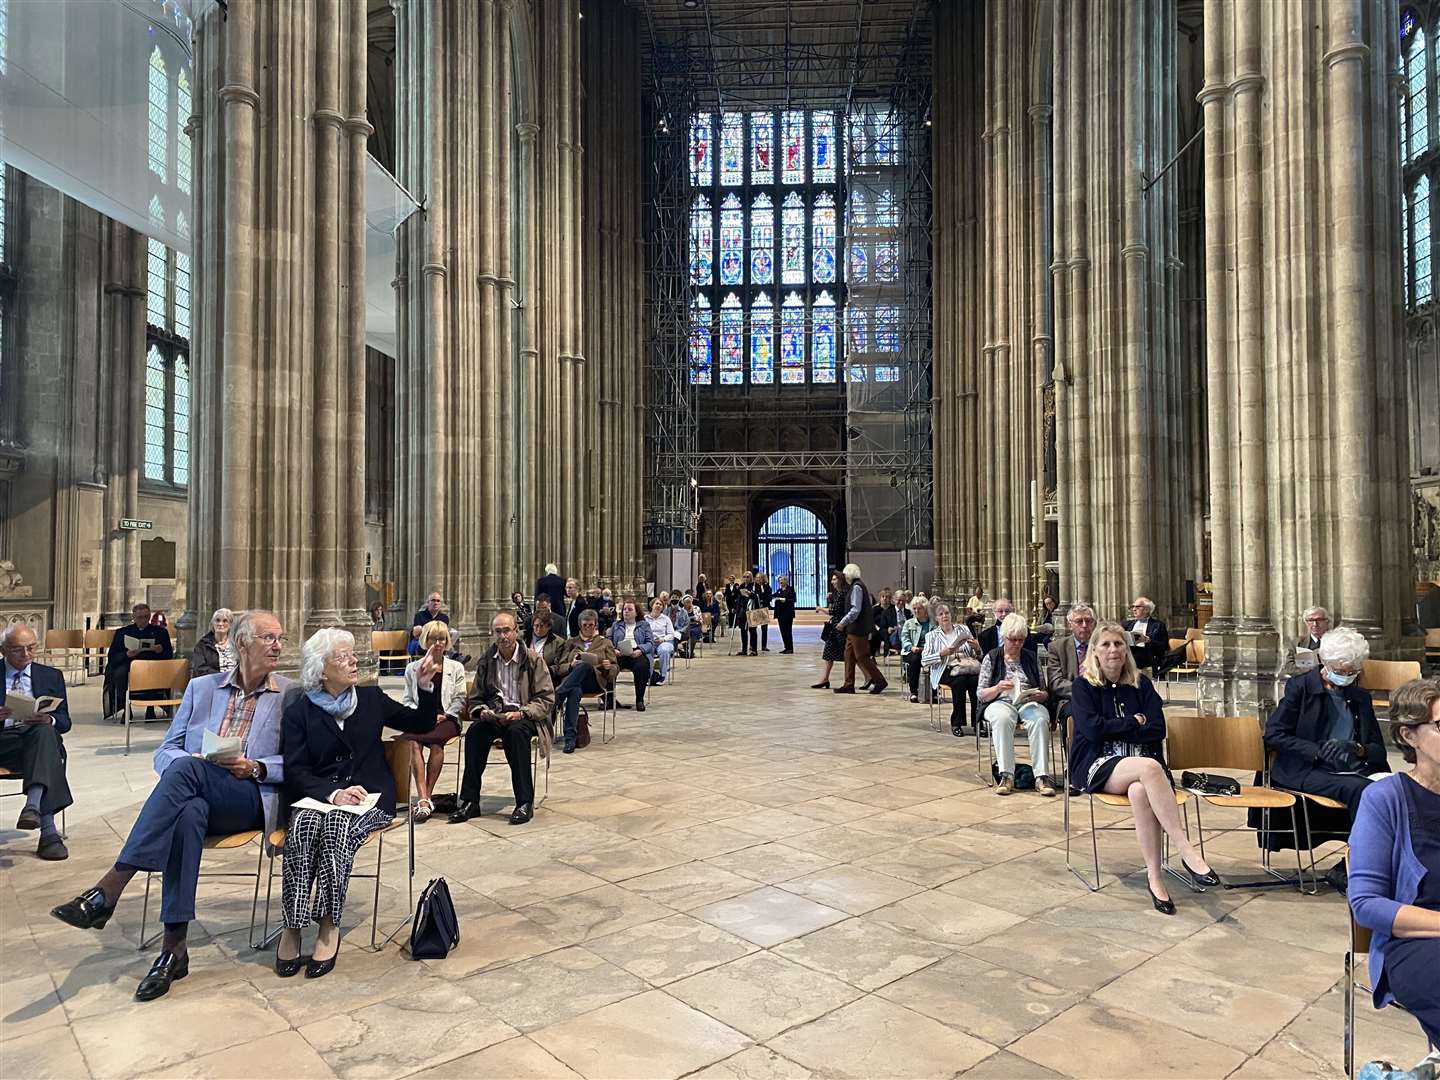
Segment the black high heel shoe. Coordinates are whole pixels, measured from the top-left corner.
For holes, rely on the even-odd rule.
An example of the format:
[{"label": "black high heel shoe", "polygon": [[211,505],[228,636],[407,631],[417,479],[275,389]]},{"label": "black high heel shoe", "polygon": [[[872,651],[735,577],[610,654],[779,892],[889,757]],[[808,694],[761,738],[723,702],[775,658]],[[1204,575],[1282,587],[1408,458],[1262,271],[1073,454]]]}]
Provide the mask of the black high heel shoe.
[{"label": "black high heel shoe", "polygon": [[338,957],[338,946],[336,954],[325,960],[317,960],[312,957],[306,966],[304,977],[308,979],[320,978],[328,974],[335,968]]},{"label": "black high heel shoe", "polygon": [[1147,889],[1155,909],[1159,912],[1166,915],[1172,916],[1176,914],[1176,908],[1173,900],[1169,899],[1162,900],[1155,895],[1153,891],[1149,887],[1147,881]]},{"label": "black high heel shoe", "polygon": [[283,959],[279,955],[277,943],[274,965],[276,974],[282,978],[289,978],[295,976],[306,964],[308,958],[301,954],[289,959]]},{"label": "black high heel shoe", "polygon": [[1194,871],[1181,857],[1181,863],[1193,884],[1198,888],[1222,886],[1222,882],[1212,869],[1203,875]]}]

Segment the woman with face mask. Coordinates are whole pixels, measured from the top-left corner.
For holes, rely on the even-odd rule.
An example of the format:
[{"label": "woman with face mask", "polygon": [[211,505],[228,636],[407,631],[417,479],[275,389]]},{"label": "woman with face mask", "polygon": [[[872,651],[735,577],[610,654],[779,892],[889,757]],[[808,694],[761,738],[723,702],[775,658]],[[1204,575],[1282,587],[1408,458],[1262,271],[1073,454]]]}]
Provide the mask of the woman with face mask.
[{"label": "woman with face mask", "polygon": [[[1345,804],[1346,811],[1329,811],[1313,805],[1307,808],[1313,844],[1332,839],[1346,840],[1372,774],[1389,772],[1386,749],[1368,692],[1354,685],[1368,656],[1368,642],[1356,630],[1341,626],[1326,633],[1320,641],[1319,667],[1290,679],[1281,702],[1269,718],[1265,730],[1265,746],[1276,754],[1271,776],[1275,787],[1327,797]],[[1326,877],[1337,889],[1345,888],[1343,864],[1338,864]],[[1286,835],[1271,832],[1272,841],[1288,842]]]}]

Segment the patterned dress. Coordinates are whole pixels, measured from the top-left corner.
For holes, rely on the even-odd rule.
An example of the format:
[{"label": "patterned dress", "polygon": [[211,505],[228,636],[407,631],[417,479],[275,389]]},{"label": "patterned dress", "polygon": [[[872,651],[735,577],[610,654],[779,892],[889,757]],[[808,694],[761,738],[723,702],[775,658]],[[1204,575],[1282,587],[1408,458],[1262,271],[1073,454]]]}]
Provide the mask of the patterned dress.
[{"label": "patterned dress", "polygon": [[[844,659],[845,635],[844,631],[834,631],[830,639],[824,642],[822,659],[827,662],[839,662]],[[829,604],[829,624],[833,629],[848,611],[847,590],[831,592]]]}]

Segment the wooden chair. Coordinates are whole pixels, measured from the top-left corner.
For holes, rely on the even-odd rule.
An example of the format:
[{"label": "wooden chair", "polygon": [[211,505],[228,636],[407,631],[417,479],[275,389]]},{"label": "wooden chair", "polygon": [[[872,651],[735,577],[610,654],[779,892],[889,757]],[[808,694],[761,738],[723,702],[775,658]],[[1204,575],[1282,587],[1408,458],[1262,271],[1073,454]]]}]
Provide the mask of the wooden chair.
[{"label": "wooden chair", "polygon": [[1421,677],[1421,664],[1417,661],[1387,661],[1366,659],[1358,683],[1359,687],[1371,693],[1374,707],[1378,711],[1389,708],[1389,694],[1404,683]]},{"label": "wooden chair", "polygon": [[1219,796],[1190,791],[1195,800],[1198,845],[1204,857],[1204,834],[1200,805],[1262,811],[1262,865],[1269,879],[1250,882],[1226,882],[1225,888],[1258,888],[1292,884],[1304,892],[1304,880],[1298,845],[1296,851],[1296,878],[1287,878],[1271,869],[1269,845],[1263,842],[1266,834],[1277,831],[1269,827],[1271,811],[1289,810],[1291,823],[1290,836],[1297,837],[1297,797],[1292,793],[1271,788],[1269,781],[1269,764],[1263,737],[1263,728],[1257,716],[1200,716],[1177,714],[1166,717],[1166,760],[1177,777],[1185,770],[1230,770],[1263,777],[1261,786],[1241,783],[1240,794],[1233,796]]},{"label": "wooden chair", "polygon": [[[202,872],[198,877],[245,878],[253,879],[255,883],[249,927],[249,944],[252,949],[262,948],[268,943],[264,934],[258,940],[255,935],[259,887],[263,874],[266,851],[263,842],[259,848],[256,866],[253,871],[222,871]],[[219,834],[206,837],[202,848],[207,851],[233,851],[261,839],[264,830],[256,829],[232,834]],[[148,912],[153,874],[147,871],[138,951],[146,951],[161,935],[161,931],[147,938]]]},{"label": "wooden chair", "polygon": [[371,649],[376,655],[378,665],[382,670],[385,663],[399,663],[402,667],[409,662],[411,658],[407,650],[411,638],[409,630],[371,631]]},{"label": "wooden chair", "polygon": [[1440,672],[1440,628],[1432,628],[1425,631],[1425,659],[1432,673]]},{"label": "wooden chair", "polygon": [[[1107,793],[1086,793],[1089,808],[1094,880],[1093,884],[1073,863],[1071,853],[1071,791],[1068,756],[1073,742],[1073,717],[1067,716],[1063,749],[1063,817],[1065,836],[1065,855],[1067,869],[1092,892],[1102,889],[1100,865],[1098,858],[1098,833],[1100,829],[1096,823],[1094,806],[1097,801],[1106,806],[1117,809],[1129,809],[1131,804],[1127,796]],[[1205,891],[1193,884],[1187,876],[1183,876],[1169,867],[1167,835],[1166,844],[1165,870],[1193,891]],[[1177,805],[1183,809],[1188,806],[1189,796],[1183,792],[1175,792]],[[1104,826],[1105,831],[1134,831],[1132,826],[1113,824]],[[1188,811],[1186,821],[1188,833]],[[1167,716],[1167,728],[1170,720]]]},{"label": "wooden chair", "polygon": [[44,642],[44,651],[47,661],[52,662],[58,659],[62,665],[70,659],[73,650],[80,650],[83,656],[85,631],[79,630],[60,630],[52,629],[46,631]]},{"label": "wooden chair", "polygon": [[[1187,675],[1197,675],[1206,658],[1206,646],[1203,636],[1203,631],[1193,628],[1188,628],[1184,642],[1186,651],[1185,660],[1168,671],[1165,676],[1167,698],[1169,694],[1170,682],[1172,678]],[[1171,639],[1171,649],[1178,648],[1180,643],[1177,639]]]},{"label": "wooden chair", "polygon": [[91,660],[98,660],[102,674],[115,633],[115,629],[90,629],[83,631],[82,644],[82,661],[85,665],[87,675],[90,674],[89,668]]},{"label": "wooden chair", "polygon": [[[125,755],[130,752],[131,735],[130,730],[134,717],[136,700],[134,696],[137,692],[166,691],[170,696],[160,699],[140,699],[139,704],[146,708],[174,708],[180,706],[184,691],[190,680],[189,659],[151,660],[137,660],[130,663],[125,712]],[[141,723],[150,722],[142,719]]]},{"label": "wooden chair", "polygon": [[[396,790],[396,814],[391,823],[368,834],[360,850],[372,845],[377,849],[374,873],[360,873],[352,870],[351,879],[373,879],[375,884],[373,893],[370,948],[377,953],[408,925],[415,906],[413,888],[415,872],[414,799],[411,781],[412,743],[402,740],[388,740],[382,745]],[[378,913],[383,864],[383,848],[385,836],[400,829],[408,829],[407,911],[404,920],[380,943],[378,934]],[[276,829],[268,838],[270,857],[262,945],[267,945],[279,936],[280,926],[271,933],[269,923],[273,894],[274,866],[277,856],[282,855],[288,832],[288,809],[285,815],[287,826]]]}]

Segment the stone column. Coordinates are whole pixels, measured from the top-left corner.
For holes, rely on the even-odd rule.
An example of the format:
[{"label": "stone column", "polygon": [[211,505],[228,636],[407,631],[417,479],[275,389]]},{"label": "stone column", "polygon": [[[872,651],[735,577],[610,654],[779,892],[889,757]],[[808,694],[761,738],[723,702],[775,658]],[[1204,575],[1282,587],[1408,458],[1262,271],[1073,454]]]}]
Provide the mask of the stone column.
[{"label": "stone column", "polygon": [[293,9],[246,0],[232,0],[227,9],[212,8],[201,18],[196,35],[197,264],[192,406],[197,436],[192,447],[188,620],[219,606],[276,609],[294,640],[318,625],[345,623],[369,629],[356,603],[351,548],[363,533],[363,499],[354,499],[348,473],[361,467],[344,453],[363,403],[363,384],[350,377],[363,369],[363,337],[358,334],[351,294],[364,292],[363,203],[352,196],[363,186],[353,148],[342,154],[342,131],[364,112],[363,78],[353,78],[353,66],[366,62],[364,7],[329,0]]}]

